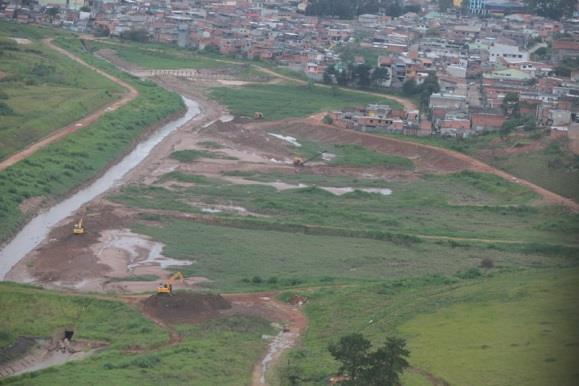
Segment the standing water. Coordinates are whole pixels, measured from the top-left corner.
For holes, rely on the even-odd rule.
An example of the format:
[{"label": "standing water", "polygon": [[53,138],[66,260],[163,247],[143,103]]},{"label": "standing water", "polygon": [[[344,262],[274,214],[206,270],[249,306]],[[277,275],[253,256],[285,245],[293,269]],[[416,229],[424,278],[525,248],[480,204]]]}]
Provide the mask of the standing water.
[{"label": "standing water", "polygon": [[197,116],[200,112],[199,106],[195,101],[183,98],[187,109],[186,114],[182,117],[165,125],[144,141],[140,143],[126,156],[118,163],[107,170],[105,174],[83,189],[32,219],[0,252],[0,280],[4,280],[9,271],[23,258],[32,251],[46,238],[53,227],[77,210],[83,205],[97,197],[119,183],[126,174],[140,164],[163,139],[190,120]]}]

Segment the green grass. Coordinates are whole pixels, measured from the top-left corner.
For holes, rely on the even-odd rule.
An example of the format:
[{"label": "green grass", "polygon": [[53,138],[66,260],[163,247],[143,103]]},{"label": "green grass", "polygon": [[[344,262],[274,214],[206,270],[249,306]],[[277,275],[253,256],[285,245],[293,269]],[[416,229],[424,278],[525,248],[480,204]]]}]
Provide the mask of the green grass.
[{"label": "green grass", "polygon": [[[233,386],[248,385],[252,368],[265,348],[266,342],[261,339],[261,335],[273,333],[267,321],[255,317],[235,316],[207,322],[197,325],[177,325],[176,330],[183,340],[175,345],[168,345],[168,334],[133,308],[116,301],[101,300],[88,296],[73,296],[22,286],[12,283],[0,283],[0,309],[11,310],[0,319],[0,332],[9,331],[0,337],[33,336],[50,337],[65,327],[74,327],[76,339],[85,339],[109,342],[107,349],[79,362],[73,362],[20,376],[0,380],[1,385],[58,385],[67,384],[100,385],[157,385],[162,384],[229,385]],[[137,354],[125,352],[127,348],[142,348],[143,352]],[[0,340],[0,347],[9,343],[9,339]]]},{"label": "green grass", "polygon": [[253,117],[255,112],[262,112],[266,120],[276,120],[293,117],[303,117],[322,111],[339,109],[345,107],[351,107],[364,106],[370,103],[387,103],[396,108],[400,107],[393,101],[385,102],[383,98],[364,95],[342,90],[336,95],[332,95],[331,89],[315,86],[311,90],[308,86],[294,85],[247,85],[242,87],[234,88],[219,87],[212,89],[211,96],[224,105],[235,115],[249,117]]},{"label": "green grass", "polygon": [[[171,210],[198,213],[200,208],[187,202],[203,202],[209,205],[236,205],[266,217],[251,220],[272,226],[293,224],[298,228],[305,224],[342,230],[348,231],[387,232],[396,234],[423,235],[494,240],[511,240],[530,243],[576,244],[579,224],[575,215],[555,207],[534,208],[527,204],[537,196],[525,188],[502,179],[496,176],[469,172],[464,172],[448,176],[426,176],[423,180],[386,182],[373,180],[358,180],[351,186],[385,188],[391,189],[393,193],[389,196],[359,192],[336,196],[315,186],[331,186],[332,181],[343,187],[350,180],[339,177],[334,179],[321,176],[304,175],[303,179],[298,176],[288,179],[289,183],[307,182],[309,187],[278,191],[273,187],[261,185],[234,185],[218,181],[208,181],[188,187],[175,187],[170,190],[159,186],[128,186],[113,199],[137,208]],[[251,177],[260,180],[275,180],[279,175]],[[224,213],[220,217],[236,217]],[[179,174],[179,180],[187,179]],[[238,221],[250,221],[245,217]]]},{"label": "green grass", "polygon": [[203,150],[179,150],[181,151],[176,151],[171,154],[171,158],[179,161],[185,163],[190,163],[202,158],[219,159],[235,160],[238,158],[230,157],[222,153]]},{"label": "green grass", "polygon": [[[578,304],[576,293],[579,274],[576,268],[567,270],[528,271],[498,274],[477,279],[442,278],[409,281],[404,285],[375,285],[341,288],[327,288],[305,293],[311,298],[305,309],[310,323],[301,346],[290,353],[284,362],[299,369],[302,385],[324,385],[328,376],[334,374],[338,366],[327,351],[327,345],[342,336],[354,332],[365,334],[378,346],[388,335],[398,335],[408,340],[411,365],[426,370],[454,385],[544,385],[549,384],[576,385],[576,367],[573,362],[579,353],[579,335],[575,327],[579,321]],[[424,384],[420,376],[408,374],[405,378],[404,385],[415,386]]]},{"label": "green grass", "polygon": [[135,310],[121,302],[97,299],[89,296],[69,296],[46,290],[10,283],[0,283],[0,309],[5,310],[0,321],[0,330],[5,334],[0,334],[4,339],[0,341],[0,347],[5,346],[18,336],[28,336],[51,337],[61,329],[72,327],[75,331],[75,336],[79,339],[86,339],[109,342],[111,348],[120,349],[131,347],[149,347],[167,341],[169,335],[153,323],[142,316]]},{"label": "green grass", "polygon": [[155,46],[139,45],[133,44],[127,44],[110,46],[101,45],[105,47],[115,49],[119,57],[132,64],[148,69],[176,69],[181,68],[200,69],[204,68],[217,69],[231,66],[231,64],[211,57],[171,47],[165,46],[158,48]]},{"label": "green grass", "polygon": [[[37,42],[27,45],[18,45],[8,40],[1,40],[0,45],[0,70],[7,75],[1,83],[5,103],[12,109],[13,113],[1,117],[0,124],[0,160],[5,158],[27,146],[50,134],[51,132],[85,116],[104,105],[118,98],[123,89],[108,79]],[[0,38],[7,35],[0,34]]]},{"label": "green grass", "polygon": [[282,231],[266,230],[267,226],[255,229],[242,229],[197,223],[189,221],[161,218],[155,226],[141,225],[135,227],[136,231],[150,236],[166,245],[162,254],[176,259],[195,260],[195,265],[180,268],[185,274],[205,276],[214,281],[210,287],[230,291],[255,290],[310,285],[326,285],[330,283],[347,283],[360,280],[380,280],[421,276],[429,274],[451,275],[479,266],[483,258],[491,258],[500,269],[535,266],[568,266],[576,263],[568,253],[558,256],[542,255],[538,252],[492,249],[484,245],[479,246],[441,242],[384,241],[335,235],[311,234],[288,230]]},{"label": "green grass", "polygon": [[[416,142],[446,148],[467,154],[508,172],[561,195],[579,202],[579,173],[578,160],[568,147],[568,138],[558,138],[552,139],[543,135],[540,131],[526,133],[515,133],[509,136],[503,137],[496,133],[479,136],[474,136],[464,139],[429,137],[417,137],[388,134],[386,135],[412,142]],[[516,154],[500,155],[500,151],[515,149],[524,144],[532,144],[537,143],[544,145],[538,149]]]},{"label": "green grass", "polygon": [[149,127],[170,115],[183,110],[183,103],[178,95],[168,92],[149,82],[140,81],[116,70],[111,66],[86,54],[81,48],[79,41],[63,39],[57,42],[87,61],[133,84],[140,91],[140,96],[124,107],[102,117],[99,121],[68,136],[64,139],[47,147],[0,173],[0,240],[6,240],[26,221],[18,206],[25,199],[36,197],[50,199],[64,196],[71,190],[95,176],[114,160],[133,146],[138,139]]}]

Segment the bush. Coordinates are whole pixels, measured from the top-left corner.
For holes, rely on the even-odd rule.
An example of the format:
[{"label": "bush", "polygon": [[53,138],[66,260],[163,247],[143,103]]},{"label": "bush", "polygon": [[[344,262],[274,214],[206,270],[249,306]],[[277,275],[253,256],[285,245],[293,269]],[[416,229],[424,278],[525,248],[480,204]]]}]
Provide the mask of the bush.
[{"label": "bush", "polygon": [[325,115],[323,119],[323,123],[330,125],[334,124],[333,123],[333,118],[329,115]]},{"label": "bush", "polygon": [[494,261],[490,258],[485,258],[481,260],[480,266],[481,268],[488,269],[494,268]]},{"label": "bush", "polygon": [[13,114],[13,112],[12,108],[5,103],[0,101],[0,115],[9,115]]}]

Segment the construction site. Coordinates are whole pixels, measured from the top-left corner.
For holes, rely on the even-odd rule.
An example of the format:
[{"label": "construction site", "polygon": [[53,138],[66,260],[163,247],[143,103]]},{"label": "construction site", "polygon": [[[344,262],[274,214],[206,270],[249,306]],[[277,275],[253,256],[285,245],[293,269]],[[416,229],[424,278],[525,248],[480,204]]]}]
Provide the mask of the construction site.
[{"label": "construction site", "polygon": [[[114,185],[79,205],[70,203],[69,212],[46,231],[47,235],[8,270],[3,280],[33,285],[68,295],[123,303],[153,324],[146,328],[166,335],[151,344],[127,344],[118,352],[130,357],[185,348],[194,328],[210,331],[239,317],[266,321],[270,333],[258,335],[252,367],[244,370],[248,380],[221,383],[258,386],[280,384],[291,361],[315,375],[315,370],[306,362],[334,337],[323,329],[334,322],[345,330],[341,307],[348,301],[339,297],[328,305],[319,299],[348,295],[359,282],[363,289],[382,280],[416,280],[427,275],[454,277],[479,267],[485,257],[506,270],[572,265],[566,255],[550,256],[524,251],[524,246],[535,241],[570,246],[578,242],[577,235],[557,236],[538,219],[542,210],[556,204],[571,213],[579,208],[577,203],[458,152],[415,142],[339,128],[325,120],[326,111],[305,117],[272,120],[257,107],[255,113],[240,117],[208,96],[216,84],[233,88],[254,84],[277,84],[287,80],[267,74],[250,80],[237,78],[230,72],[147,71],[120,60],[110,48],[97,53],[124,70],[151,80],[195,103],[188,106],[186,120],[154,145],[142,160],[124,171]],[[89,329],[72,316],[56,328],[53,336],[22,336],[7,348],[0,349],[0,379],[71,362],[78,363],[89,358],[111,372],[121,367],[109,359],[98,362],[115,343],[84,338]],[[409,378],[434,385],[450,385],[441,375],[425,369],[416,364]],[[371,305],[367,316],[353,324],[361,331],[372,329],[381,306]],[[391,328],[389,317],[383,316],[374,333],[379,337]],[[312,377],[308,384],[326,384],[333,371]],[[39,205],[31,199],[25,210],[36,211]],[[322,307],[332,316],[319,319]],[[308,327],[307,310],[315,321]],[[386,288],[384,293],[392,294],[399,289]],[[517,222],[522,215],[529,225]],[[333,365],[324,359],[324,369]]]}]

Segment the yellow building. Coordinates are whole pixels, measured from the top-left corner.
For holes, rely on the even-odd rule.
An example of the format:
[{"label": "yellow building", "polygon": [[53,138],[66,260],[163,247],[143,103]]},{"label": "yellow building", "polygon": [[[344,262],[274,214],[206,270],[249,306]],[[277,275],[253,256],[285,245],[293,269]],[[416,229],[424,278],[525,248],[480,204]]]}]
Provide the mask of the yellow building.
[{"label": "yellow building", "polygon": [[453,6],[456,8],[458,8],[462,7],[463,0],[453,0]]}]

